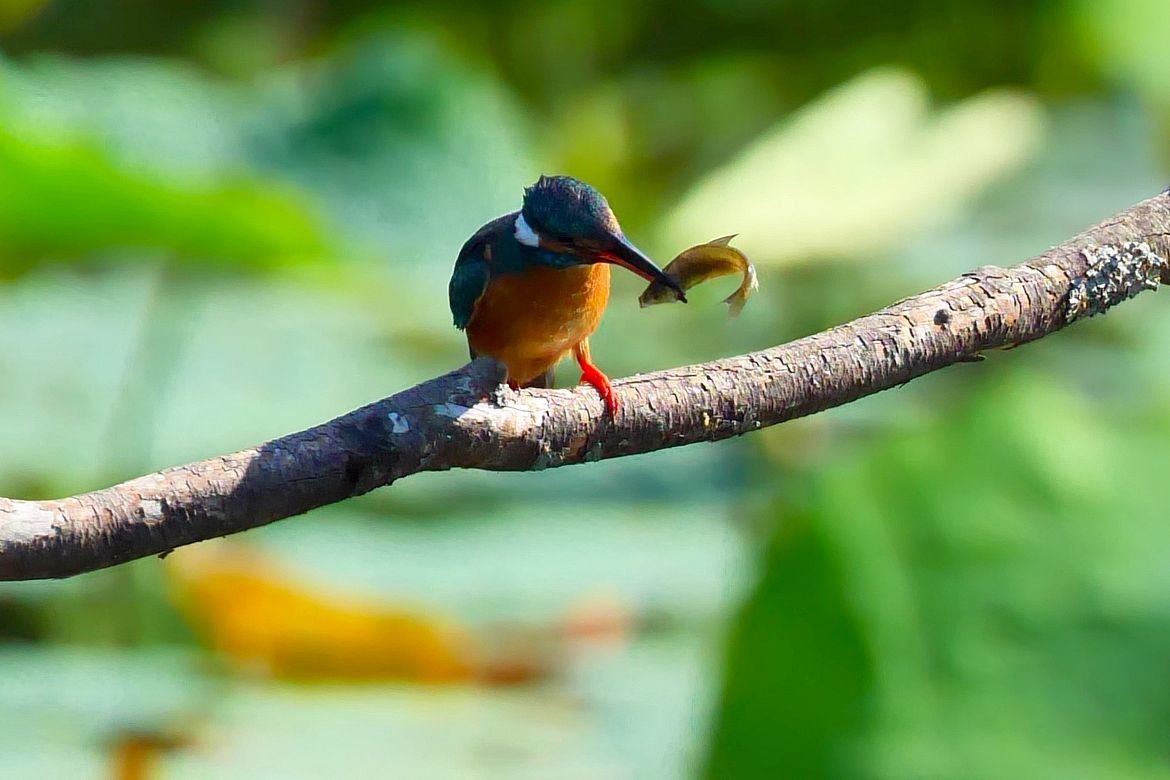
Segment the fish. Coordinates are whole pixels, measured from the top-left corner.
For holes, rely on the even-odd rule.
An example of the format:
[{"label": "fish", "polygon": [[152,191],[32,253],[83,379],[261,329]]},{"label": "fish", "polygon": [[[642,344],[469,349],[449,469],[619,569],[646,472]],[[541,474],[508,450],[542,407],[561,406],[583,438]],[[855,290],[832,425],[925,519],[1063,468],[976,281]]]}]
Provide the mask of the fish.
[{"label": "fish", "polygon": [[[675,280],[684,291],[704,281],[741,272],[743,278],[739,287],[723,301],[729,308],[729,315],[735,317],[739,315],[751,294],[758,289],[758,278],[754,267],[745,254],[729,244],[736,234],[732,234],[701,244],[693,246],[680,253],[663,269],[665,274]],[[679,297],[675,290],[656,280],[647,286],[638,299],[641,307],[677,301]]]}]

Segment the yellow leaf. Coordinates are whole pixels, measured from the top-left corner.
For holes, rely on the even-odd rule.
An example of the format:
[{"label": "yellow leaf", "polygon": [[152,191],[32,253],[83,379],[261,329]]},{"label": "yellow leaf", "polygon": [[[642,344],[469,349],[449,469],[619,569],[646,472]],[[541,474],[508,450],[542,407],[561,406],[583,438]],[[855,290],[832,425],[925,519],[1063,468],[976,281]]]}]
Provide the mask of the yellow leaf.
[{"label": "yellow leaf", "polygon": [[168,558],[168,573],[177,603],[213,650],[239,671],[256,671],[287,679],[401,679],[432,683],[461,681],[472,678],[472,648],[466,633],[436,616],[348,597],[326,594],[301,583],[255,552],[215,544],[204,549],[187,549]]}]

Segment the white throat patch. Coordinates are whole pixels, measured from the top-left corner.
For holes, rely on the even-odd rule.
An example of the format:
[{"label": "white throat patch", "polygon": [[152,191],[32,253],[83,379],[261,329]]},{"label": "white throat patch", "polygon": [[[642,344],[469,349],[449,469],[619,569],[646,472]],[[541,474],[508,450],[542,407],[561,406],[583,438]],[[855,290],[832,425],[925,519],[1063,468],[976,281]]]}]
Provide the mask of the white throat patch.
[{"label": "white throat patch", "polygon": [[538,236],[527,223],[522,214],[519,214],[515,221],[515,226],[514,235],[517,241],[524,245],[531,247],[538,247],[540,243]]}]

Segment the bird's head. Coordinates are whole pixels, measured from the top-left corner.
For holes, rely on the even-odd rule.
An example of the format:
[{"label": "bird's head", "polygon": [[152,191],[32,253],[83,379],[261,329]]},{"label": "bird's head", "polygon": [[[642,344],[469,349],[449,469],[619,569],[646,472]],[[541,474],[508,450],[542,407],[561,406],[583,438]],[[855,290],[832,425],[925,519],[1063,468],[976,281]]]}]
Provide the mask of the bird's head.
[{"label": "bird's head", "polygon": [[675,292],[679,300],[686,301],[683,289],[658,266],[627,239],[603,195],[588,184],[568,176],[541,176],[535,184],[525,189],[522,208],[515,221],[514,234],[517,241],[526,246],[542,249],[560,257],[573,257],[577,263],[605,262],[623,266],[648,281],[661,283]]}]

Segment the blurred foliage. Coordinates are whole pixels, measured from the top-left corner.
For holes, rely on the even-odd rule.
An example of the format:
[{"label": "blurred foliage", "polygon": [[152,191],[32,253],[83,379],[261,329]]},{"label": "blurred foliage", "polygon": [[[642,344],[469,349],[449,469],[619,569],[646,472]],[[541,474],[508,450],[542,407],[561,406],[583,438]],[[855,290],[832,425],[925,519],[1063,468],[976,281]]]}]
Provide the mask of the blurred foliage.
[{"label": "blurred foliage", "polygon": [[[785,126],[766,133],[729,164],[699,182],[666,221],[667,234],[697,238],[732,224],[744,233],[745,249],[764,262],[814,261],[827,257],[869,257],[901,242],[908,233],[960,208],[962,203],[1028,160],[1042,137],[1040,109],[1032,98],[1004,92],[979,95],[948,108],[936,118],[926,116],[926,87],[912,75],[896,72],[872,72],[846,84],[803,109]],[[762,197],[761,193],[775,191],[778,196]]]},{"label": "blurred foliage", "polygon": [[[0,168],[4,173],[4,186],[0,191],[0,261],[7,272],[24,271],[43,260],[89,261],[111,251],[150,251],[203,267],[220,262],[237,269],[272,269],[325,257],[326,249],[322,226],[298,192],[204,168],[201,182],[178,182],[108,151],[83,120],[53,108],[43,91],[68,90],[67,79],[23,77],[11,68],[0,70]],[[172,155],[188,156],[191,148],[181,144],[172,147]],[[147,106],[152,96],[141,92],[137,104]],[[128,124],[135,118],[122,113],[116,120]],[[90,94],[90,101],[111,97]],[[139,135],[135,144],[153,140]],[[91,77],[89,87],[99,87]]]},{"label": "blurred foliage", "polygon": [[335,591],[280,567],[271,555],[238,543],[209,543],[170,557],[166,568],[170,597],[206,644],[234,673],[304,682],[400,680],[432,685],[474,682],[493,684],[528,683],[550,677],[566,643],[622,642],[628,632],[629,616],[621,598],[588,593],[551,621],[531,624],[491,623],[469,626],[439,614],[427,603],[400,604],[384,602],[351,590]]},{"label": "blurred foliage", "polygon": [[303,256],[324,251],[311,217],[293,201],[250,185],[227,185],[205,192],[180,190],[119,171],[93,147],[36,145],[12,136],[0,136],[0,167],[5,173],[4,189],[0,190],[0,232],[4,236],[3,263],[8,271],[25,269],[42,257],[91,259],[95,252],[127,248],[161,251],[180,259],[200,257],[204,266],[209,259],[233,263],[239,267],[282,266]]},{"label": "blurred foliage", "polygon": [[0,31],[8,31],[18,27],[27,21],[45,5],[44,0],[5,0],[0,3]]},{"label": "blurred foliage", "polygon": [[173,559],[168,568],[176,601],[221,658],[241,671],[297,680],[334,679],[403,679],[434,683],[467,680],[471,676],[469,640],[448,623],[415,611],[361,603],[356,598],[330,597],[298,582],[262,556],[250,550],[212,545]]},{"label": "blurred foliage", "polygon": [[[1154,0],[986,2],[630,2],[376,3],[367,0],[158,4],[136,0],[0,0],[0,431],[0,495],[63,495],[298,429],[453,367],[466,355],[446,308],[447,272],[461,244],[482,222],[516,207],[521,188],[542,172],[572,172],[605,190],[630,237],[662,259],[693,242],[732,232],[759,267],[761,290],[733,322],[719,304],[733,280],[696,287],[689,306],[637,308],[641,281],[621,274],[593,352],[612,376],[754,350],[840,322],[976,266],[1030,255],[1166,185],[1170,148],[1164,4]],[[1036,345],[745,439],[539,474],[436,473],[247,536],[256,558],[217,557],[210,545],[72,580],[0,586],[2,770],[20,777],[99,776],[130,754],[175,777],[379,776],[391,765],[407,776],[1159,777],[1166,774],[1165,543],[1155,485],[1167,462],[1170,318],[1155,295]],[[453,679],[455,685],[411,686],[402,679]]]},{"label": "blurred foliage", "polygon": [[1098,63],[1108,77],[1126,83],[1152,102],[1152,106],[1165,117],[1170,110],[1170,62],[1158,52],[1157,47],[1147,46],[1138,32],[1143,29],[1162,30],[1170,28],[1170,6],[1157,0],[1113,0],[1107,3],[1081,2],[1073,4],[1072,20],[1086,54]]},{"label": "blurred foliage", "polygon": [[[978,381],[979,392],[950,405],[936,419],[835,454],[832,468],[810,472],[802,495],[777,502],[781,525],[767,555],[764,578],[733,637],[721,726],[708,770],[713,777],[1166,777],[1165,731],[1170,709],[1170,678],[1163,662],[1170,649],[1170,623],[1161,553],[1170,542],[1152,490],[1165,466],[1166,415],[1125,418],[1101,413],[1081,393],[1055,387],[1034,372],[1018,369]],[[1066,421],[1059,437],[1037,435],[1049,420]],[[767,740],[781,730],[792,735],[791,740]]]}]

